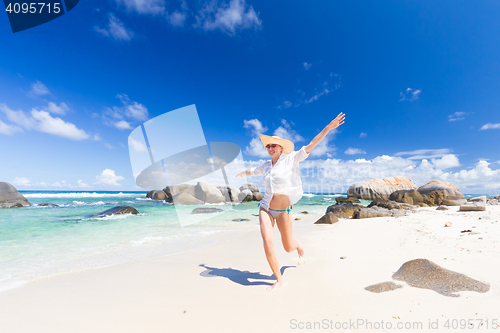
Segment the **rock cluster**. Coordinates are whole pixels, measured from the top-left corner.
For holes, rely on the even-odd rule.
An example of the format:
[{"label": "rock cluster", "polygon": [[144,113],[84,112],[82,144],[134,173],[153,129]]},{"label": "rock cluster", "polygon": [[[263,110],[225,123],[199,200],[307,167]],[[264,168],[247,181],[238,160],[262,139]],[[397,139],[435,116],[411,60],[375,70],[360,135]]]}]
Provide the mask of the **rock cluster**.
[{"label": "rock cluster", "polygon": [[365,208],[358,208],[354,213],[352,217],[353,219],[357,219],[377,217],[395,217],[404,216],[414,212],[418,209],[419,205],[411,205],[404,203],[400,203],[392,201],[386,200],[376,200],[371,203]]},{"label": "rock cluster", "polygon": [[347,218],[352,217],[353,214],[356,209],[360,208],[364,207],[363,206],[350,203],[346,203],[342,204],[338,204],[332,205],[328,207],[325,214],[327,214],[330,212],[334,213],[336,215],[341,218]]},{"label": "rock cluster", "polygon": [[468,199],[466,203],[462,204],[460,207],[460,211],[485,211],[486,209],[486,196],[479,196],[481,197],[476,197]]},{"label": "rock cluster", "polygon": [[389,200],[412,205],[418,205],[422,207],[445,205],[448,206],[458,206],[466,202],[464,195],[451,183],[433,180],[418,188],[412,181],[405,177],[393,177],[389,178],[368,180],[352,184],[347,193],[349,198],[353,199],[376,200]]},{"label": "rock cluster", "polygon": [[487,200],[486,200],[488,205],[500,205],[500,196],[496,196],[498,197],[491,198],[487,198]]},{"label": "rock cluster", "polygon": [[13,208],[18,207],[31,206],[31,204],[22,194],[18,192],[16,188],[10,184],[5,182],[0,182],[0,208]]},{"label": "rock cluster", "polygon": [[146,197],[156,200],[160,200],[175,204],[188,205],[199,205],[207,203],[216,204],[214,203],[235,202],[258,201],[263,199],[264,194],[260,192],[259,188],[256,184],[248,183],[238,188],[234,186],[220,185],[214,185],[204,181],[200,181],[195,185],[184,184],[166,187],[162,190],[152,190],[147,193]]}]

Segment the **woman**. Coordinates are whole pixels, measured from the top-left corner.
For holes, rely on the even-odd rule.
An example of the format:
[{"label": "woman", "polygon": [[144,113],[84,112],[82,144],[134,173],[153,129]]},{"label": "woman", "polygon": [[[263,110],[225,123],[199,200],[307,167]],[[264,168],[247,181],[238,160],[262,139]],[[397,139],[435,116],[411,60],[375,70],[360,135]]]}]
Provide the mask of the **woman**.
[{"label": "woman", "polygon": [[260,203],[259,219],[266,257],[277,282],[268,288],[269,292],[283,286],[283,281],[274,247],[273,230],[275,221],[281,234],[281,238],[284,248],[288,253],[297,250],[299,257],[304,256],[304,251],[299,241],[293,239],[292,224],[293,219],[291,213],[292,205],[299,201],[303,193],[299,172],[298,163],[308,157],[310,152],[317,146],[332,129],[336,128],[344,123],[345,115],[341,113],[324,128],[307,146],[303,146],[299,151],[294,151],[294,144],[290,141],[274,136],[260,135],[261,140],[268,153],[271,157],[271,161],[267,161],[262,166],[241,172],[236,176],[250,175],[254,176],[263,175],[266,190],[264,197]]}]

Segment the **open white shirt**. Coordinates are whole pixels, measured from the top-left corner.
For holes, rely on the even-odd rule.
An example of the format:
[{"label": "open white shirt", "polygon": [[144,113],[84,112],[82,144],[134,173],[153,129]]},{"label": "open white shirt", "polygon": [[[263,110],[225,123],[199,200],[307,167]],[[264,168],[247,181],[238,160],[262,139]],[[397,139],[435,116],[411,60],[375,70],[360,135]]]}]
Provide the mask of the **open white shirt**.
[{"label": "open white shirt", "polygon": [[290,204],[292,205],[299,201],[303,194],[302,185],[299,172],[299,162],[305,160],[309,155],[303,146],[300,150],[292,152],[289,154],[282,154],[273,167],[272,161],[266,161],[262,166],[250,169],[251,176],[263,175],[263,180],[265,187],[265,195],[260,204],[263,208],[267,210],[270,202],[274,193],[279,194],[284,194],[289,196]]}]

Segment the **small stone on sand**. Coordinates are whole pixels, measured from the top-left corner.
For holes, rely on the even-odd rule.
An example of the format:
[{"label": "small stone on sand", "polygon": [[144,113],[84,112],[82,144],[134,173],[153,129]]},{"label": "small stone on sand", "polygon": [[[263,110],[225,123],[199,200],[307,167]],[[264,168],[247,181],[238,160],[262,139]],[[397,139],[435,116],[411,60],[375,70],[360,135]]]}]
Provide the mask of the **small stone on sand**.
[{"label": "small stone on sand", "polygon": [[376,293],[378,293],[390,291],[404,287],[401,285],[399,285],[393,282],[383,282],[373,285],[372,285],[365,287],[365,290]]}]

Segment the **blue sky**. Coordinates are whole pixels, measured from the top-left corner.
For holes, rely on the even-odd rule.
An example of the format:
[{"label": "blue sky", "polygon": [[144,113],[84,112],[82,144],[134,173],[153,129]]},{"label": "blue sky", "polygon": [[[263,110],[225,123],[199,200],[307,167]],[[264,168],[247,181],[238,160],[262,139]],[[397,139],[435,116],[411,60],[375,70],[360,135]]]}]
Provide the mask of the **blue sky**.
[{"label": "blue sky", "polygon": [[[307,143],[339,112],[346,113],[346,123],[324,141],[302,165],[304,188],[313,191],[319,185],[326,191],[345,191],[354,181],[403,175],[409,177],[419,186],[433,179],[452,182],[464,193],[500,194],[500,152],[496,147],[500,133],[500,3],[496,1],[289,1],[285,2],[242,0],[208,1],[126,0],[83,0],[70,12],[55,20],[29,30],[12,34],[6,13],[0,15],[0,131],[1,181],[10,182],[19,189],[76,190],[136,190],[126,143],[132,130],[148,119],[191,104],[196,105],[207,142],[234,142],[240,146],[248,166],[258,165],[266,157],[256,138],[262,133],[290,138],[299,147]],[[165,144],[175,144],[175,139],[165,134]]]}]

